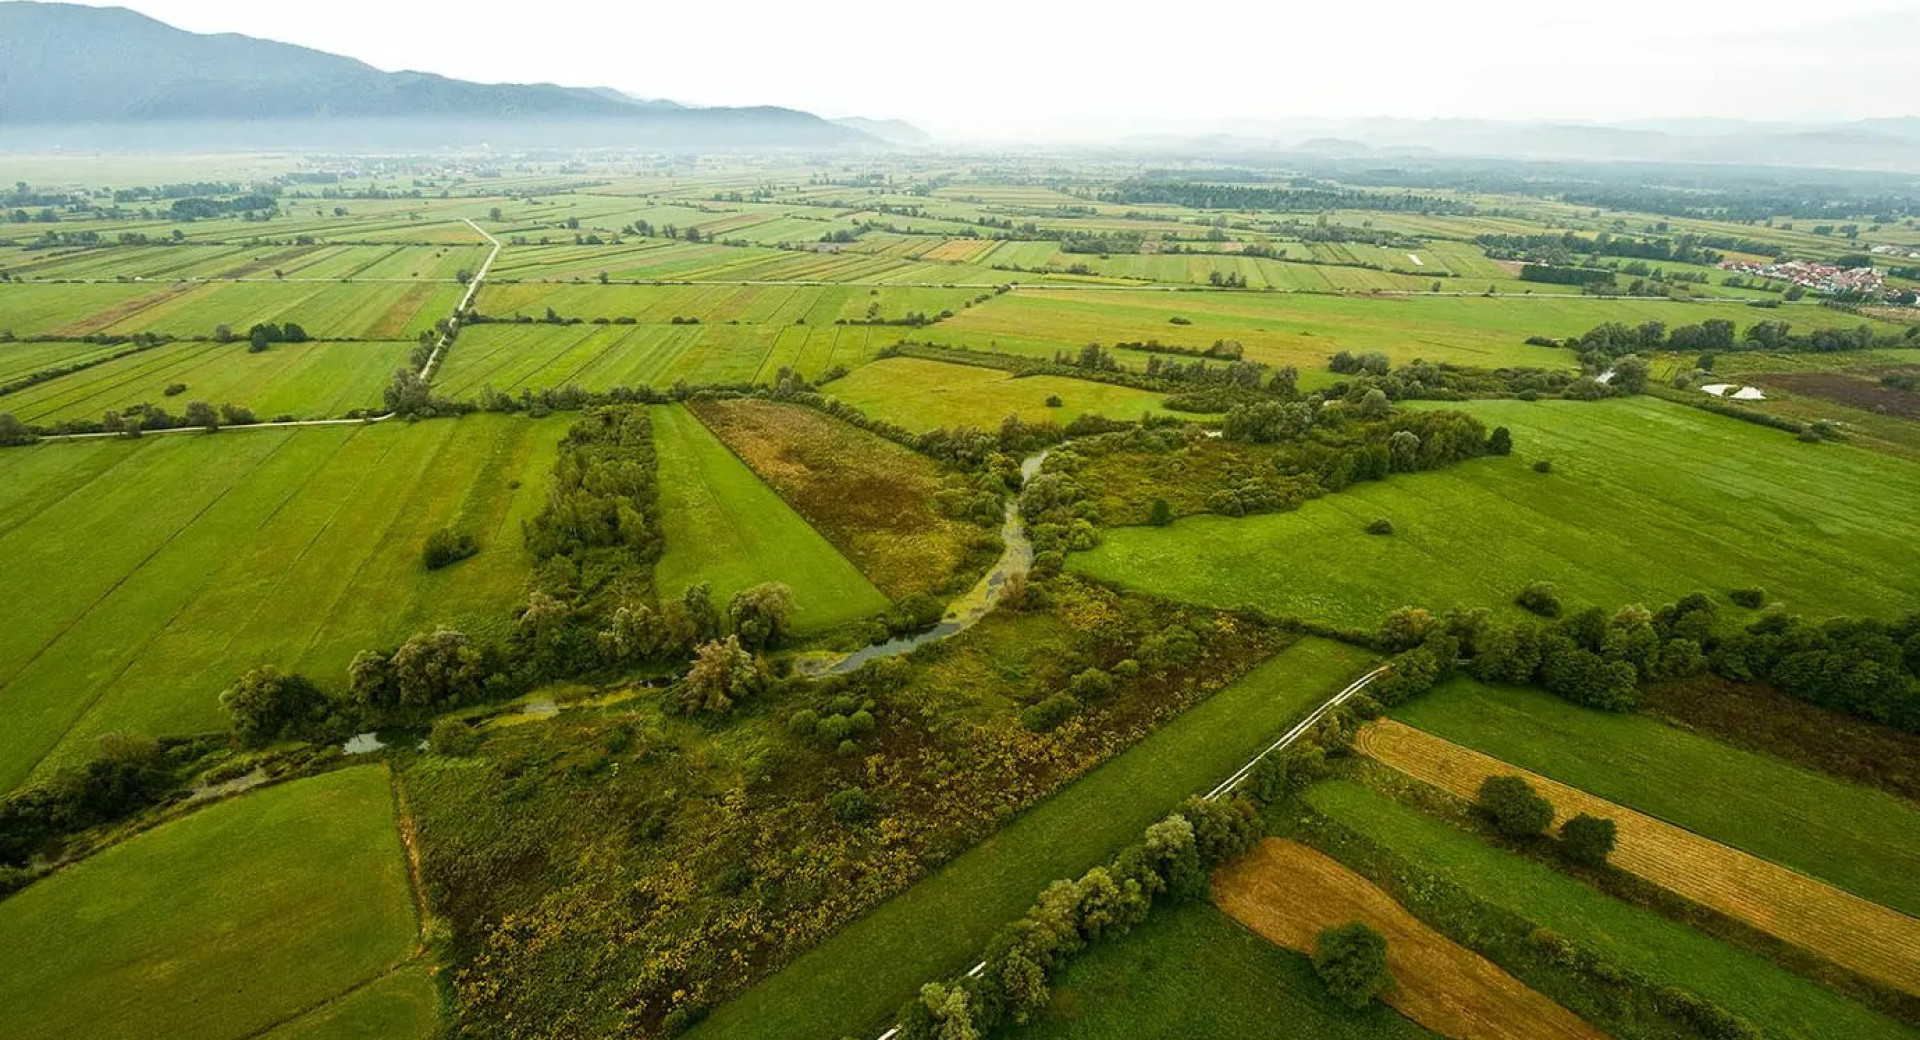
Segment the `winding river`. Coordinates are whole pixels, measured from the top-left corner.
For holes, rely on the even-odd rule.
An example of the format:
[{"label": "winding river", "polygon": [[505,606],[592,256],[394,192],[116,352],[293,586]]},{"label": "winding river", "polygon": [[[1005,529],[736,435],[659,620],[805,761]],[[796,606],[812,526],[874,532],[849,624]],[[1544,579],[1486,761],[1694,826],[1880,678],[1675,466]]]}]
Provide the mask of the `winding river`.
[{"label": "winding river", "polygon": [[[993,567],[965,594],[951,602],[939,623],[926,631],[897,637],[838,656],[812,655],[796,660],[796,668],[803,674],[814,676],[850,672],[874,660],[906,654],[921,646],[950,637],[975,625],[995,608],[1010,579],[1024,576],[1031,570],[1034,554],[1019,507],[1019,497],[1015,494],[1006,505],[1001,533],[1004,551]],[[1022,486],[1036,475],[1050,451],[1043,450],[1021,461],[1020,470]]]}]

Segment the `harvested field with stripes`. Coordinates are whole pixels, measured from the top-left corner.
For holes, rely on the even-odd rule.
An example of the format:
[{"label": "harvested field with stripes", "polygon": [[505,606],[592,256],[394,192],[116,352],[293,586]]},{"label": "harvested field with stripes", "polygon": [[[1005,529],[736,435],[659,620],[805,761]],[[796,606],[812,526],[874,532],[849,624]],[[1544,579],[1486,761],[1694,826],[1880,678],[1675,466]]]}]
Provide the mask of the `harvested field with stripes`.
[{"label": "harvested field with stripes", "polygon": [[1214,901],[1237,921],[1276,944],[1310,954],[1321,931],[1358,919],[1386,938],[1388,965],[1395,983],[1381,998],[1388,1004],[1432,1031],[1459,1040],[1605,1040],[1606,1035],[1475,953],[1459,945],[1419,920],[1373,883],[1323,853],[1295,842],[1268,838],[1216,875],[1213,886]]},{"label": "harvested field with stripes", "polygon": [[1612,819],[1619,830],[1612,864],[1862,975],[1911,993],[1920,994],[1920,921],[1764,860],[1396,722],[1381,719],[1362,730],[1357,746],[1376,760],[1463,799],[1472,800],[1482,780],[1495,775],[1520,775],[1555,806],[1556,822],[1581,813]]}]

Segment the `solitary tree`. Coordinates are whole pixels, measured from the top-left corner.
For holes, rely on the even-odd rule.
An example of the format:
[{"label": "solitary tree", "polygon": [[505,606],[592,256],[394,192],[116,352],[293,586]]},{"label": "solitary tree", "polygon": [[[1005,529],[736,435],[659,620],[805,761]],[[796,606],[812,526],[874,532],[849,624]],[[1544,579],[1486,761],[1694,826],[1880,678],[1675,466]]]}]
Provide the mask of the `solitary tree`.
[{"label": "solitary tree", "polygon": [[1332,998],[1354,1009],[1363,1008],[1392,984],[1392,977],[1386,960],[1386,941],[1377,931],[1362,922],[1356,921],[1322,931],[1316,939],[1312,959],[1315,970]]},{"label": "solitary tree", "polygon": [[1568,858],[1583,865],[1598,867],[1604,865],[1616,845],[1616,825],[1613,820],[1586,814],[1579,814],[1563,823],[1560,830],[1561,846]]},{"label": "solitary tree", "polygon": [[1517,837],[1539,835],[1552,823],[1554,812],[1551,803],[1534,791],[1524,778],[1512,774],[1489,777],[1479,787],[1475,805],[1490,818],[1502,833]]},{"label": "solitary tree", "polygon": [[228,715],[234,742],[242,746],[258,746],[287,735],[297,735],[325,712],[325,696],[310,680],[298,674],[285,674],[270,665],[248,671],[220,696],[220,703]]}]

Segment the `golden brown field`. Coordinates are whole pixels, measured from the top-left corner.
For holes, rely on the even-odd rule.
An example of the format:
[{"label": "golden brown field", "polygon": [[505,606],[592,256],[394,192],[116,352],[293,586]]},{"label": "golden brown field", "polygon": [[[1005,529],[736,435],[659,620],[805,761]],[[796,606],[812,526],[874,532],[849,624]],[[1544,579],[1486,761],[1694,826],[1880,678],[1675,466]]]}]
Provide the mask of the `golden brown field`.
[{"label": "golden brown field", "polygon": [[1389,1005],[1430,1030],[1458,1040],[1605,1040],[1606,1035],[1475,953],[1455,943],[1420,921],[1370,881],[1314,849],[1289,841],[1266,839],[1247,855],[1219,872],[1214,879],[1214,900],[1229,915],[1275,944],[1309,953],[1319,932],[1357,919],[1386,937],[1388,962],[1396,982],[1384,998]]},{"label": "golden brown field", "polygon": [[1912,993],[1920,993],[1920,921],[1799,873],[1405,725],[1381,719],[1362,730],[1358,744],[1366,754],[1410,776],[1465,799],[1472,799],[1484,778],[1504,774],[1520,775],[1554,804],[1557,822],[1580,812],[1612,819],[1618,827],[1618,844],[1611,863],[1674,892],[1805,949],[1857,973]]}]

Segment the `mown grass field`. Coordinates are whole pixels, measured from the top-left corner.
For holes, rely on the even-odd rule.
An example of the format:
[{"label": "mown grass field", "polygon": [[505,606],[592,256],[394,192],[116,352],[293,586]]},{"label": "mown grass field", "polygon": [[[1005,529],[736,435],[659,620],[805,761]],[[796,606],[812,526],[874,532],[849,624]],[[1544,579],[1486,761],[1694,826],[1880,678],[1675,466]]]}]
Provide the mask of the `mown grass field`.
[{"label": "mown grass field", "polygon": [[[1137,419],[1143,414],[1169,415],[1162,403],[1164,395],[1134,388],[1054,376],[1016,377],[1004,370],[902,357],[878,360],[822,387],[822,392],[861,409],[868,414],[917,432],[941,428],[995,429],[1011,414],[1029,422],[1051,421],[1063,424],[1083,415],[1095,414],[1115,419]],[[1051,408],[1046,402],[1057,395],[1062,405]]]},{"label": "mown grass field", "polygon": [[[1410,603],[1434,608],[1474,604],[1517,613],[1510,600],[1531,580],[1553,580],[1570,604],[1658,604],[1692,591],[1759,585],[1797,612],[1888,614],[1920,605],[1920,558],[1911,552],[1920,524],[1909,504],[1920,499],[1920,466],[1848,445],[1800,443],[1785,433],[1648,398],[1590,403],[1491,401],[1451,405],[1513,432],[1513,456],[1472,460],[1440,471],[1397,476],[1309,502],[1296,512],[1244,518],[1191,517],[1164,528],[1112,529],[1099,548],[1069,558],[1070,567],[1095,577],[1195,602],[1226,606],[1244,603],[1344,624],[1371,625],[1388,611]],[[1380,515],[1396,524],[1391,538],[1367,535],[1363,527]],[[1551,474],[1531,469],[1538,459],[1552,460]]]},{"label": "mown grass field", "polygon": [[440,998],[433,976],[424,965],[408,965],[372,981],[264,1034],[264,1040],[386,1040],[427,1040],[440,1035]]},{"label": "mown grass field", "polygon": [[655,571],[656,588],[663,598],[677,598],[687,587],[702,582],[710,584],[715,602],[723,605],[735,592],[763,582],[784,582],[794,593],[796,630],[818,630],[886,611],[890,602],[861,572],[748,468],[684,406],[674,405],[652,409],[665,549]]},{"label": "mown grass field", "polygon": [[[82,342],[9,343],[0,347],[0,386],[45,371],[97,361],[131,349],[128,344],[107,345]],[[0,407],[12,407],[10,400]]]},{"label": "mown grass field", "polygon": [[152,332],[183,336],[210,336],[223,324],[242,334],[255,323],[292,321],[301,325],[311,337],[333,339],[411,340],[451,313],[465,290],[451,282],[225,282],[195,285],[93,330],[122,334]]},{"label": "mown grass field", "polygon": [[[251,354],[246,343],[181,342],[164,345],[118,358],[0,397],[0,407],[30,424],[99,416],[105,411],[144,403],[162,406],[177,416],[190,401],[249,406],[262,421],[284,415],[302,419],[338,416],[353,409],[384,410],[382,394],[395,370],[407,366],[414,343],[323,343],[277,344],[267,351]],[[185,391],[167,397],[166,388],[184,383]]]},{"label": "mown grass field", "polygon": [[1533,689],[1490,686],[1462,677],[1394,711],[1395,717],[1417,728],[1820,879],[1920,918],[1920,809],[1900,799],[1732,747],[1646,717],[1593,711]]},{"label": "mown grass field", "polygon": [[1358,920],[1386,938],[1386,960],[1395,984],[1380,999],[1411,1019],[1444,1036],[1470,1036],[1483,1040],[1607,1040],[1604,1034],[1486,960],[1423,923],[1372,882],[1319,851],[1292,841],[1266,838],[1244,856],[1215,873],[1212,898],[1231,917],[1254,932],[1287,949],[1310,956],[1322,932]]},{"label": "mown grass field", "polygon": [[[336,686],[355,652],[396,643],[415,631],[445,622],[481,634],[503,634],[527,571],[519,523],[539,507],[566,417],[544,421],[480,416],[439,422],[52,443],[0,454],[0,585],[32,592],[0,601],[0,705],[10,722],[0,733],[0,787],[13,787],[45,758],[83,751],[96,735],[116,729],[170,735],[223,728],[216,696],[235,676],[259,664],[274,663]],[[451,523],[476,535],[481,555],[436,573],[423,570],[418,555],[429,532]]]},{"label": "mown grass field", "polygon": [[1284,949],[1246,930],[1211,904],[1203,901],[1157,909],[1153,918],[1124,937],[1101,944],[1076,958],[1055,981],[1053,1002],[1044,1015],[1015,1035],[1043,1040],[1111,1040],[1117,1036],[1147,1040],[1185,1040],[1196,1037],[1250,1037],[1275,1035],[1323,1040],[1414,1040],[1437,1037],[1379,1002],[1358,1013],[1329,999],[1308,958]]},{"label": "mown grass field", "polygon": [[1608,861],[1613,865],[1860,974],[1913,994],[1920,994],[1920,920],[1687,830],[1395,721],[1384,719],[1361,730],[1359,746],[1372,758],[1465,801],[1474,798],[1482,782],[1498,775],[1519,775],[1552,804],[1560,820],[1584,813],[1615,821],[1619,844]]},{"label": "mown grass field", "polygon": [[704,324],[749,324],[831,326],[837,321],[864,321],[874,314],[884,320],[899,320],[914,312],[934,318],[947,309],[957,311],[980,290],[928,288],[875,288],[841,285],[727,285],[605,286],[596,284],[512,283],[486,286],[478,309],[491,317],[509,319],[519,315],[540,319],[548,308],[567,318],[632,318],[643,324],[665,324],[676,318],[695,319]]},{"label": "mown grass field", "polygon": [[[134,316],[188,290],[190,286],[105,283],[11,284],[0,284],[0,332],[11,332],[19,336],[54,336],[79,337],[103,331],[116,322]],[[211,326],[201,332],[211,333]]]},{"label": "mown grass field", "polygon": [[[228,1040],[255,1035],[386,973],[413,956],[418,928],[385,768],[359,767],[267,788],[204,809],[113,846],[0,902],[0,1005],[6,1008],[4,1033],[22,1040],[48,1038]],[[374,1020],[384,1027],[422,1022],[381,1012]],[[416,1028],[381,1036],[424,1037]],[[326,1036],[296,1029],[281,1036]],[[420,1007],[418,988],[403,1001]]]},{"label": "mown grass field", "polygon": [[[690,1036],[734,1040],[824,1040],[883,1028],[890,1015],[925,981],[965,970],[995,930],[1025,910],[1049,881],[1079,874],[1131,841],[1189,794],[1202,792],[1224,778],[1287,726],[1366,669],[1367,658],[1350,647],[1306,638],[1049,798],[915,886],[851,924],[774,976],[717,1011]],[[1010,622],[995,615],[973,630],[984,634]]]},{"label": "mown grass field", "polygon": [[1763,1026],[1767,1036],[1795,1040],[1855,1040],[1920,1037],[1920,1031],[1875,1013],[1765,959],[1656,914],[1613,899],[1547,865],[1500,850],[1470,834],[1348,781],[1317,784],[1306,792],[1307,802],[1316,810],[1413,863],[1493,904],[1595,950],[1605,959],[1691,991]]},{"label": "mown grass field", "polygon": [[892,330],[860,326],[688,325],[578,326],[488,324],[467,329],[449,353],[435,382],[444,395],[470,398],[486,385],[508,393],[574,384],[588,389],[646,385],[665,389],[680,381],[695,384],[771,383],[785,366],[815,378],[832,367],[860,365],[893,339]]},{"label": "mown grass field", "polygon": [[1000,543],[994,533],[939,513],[935,497],[948,485],[937,464],[925,456],[804,406],[745,399],[691,402],[690,407],[715,435],[890,598],[941,590],[966,557],[971,543],[984,539],[997,557]]},{"label": "mown grass field", "polygon": [[1784,320],[1800,328],[1861,325],[1863,319],[1815,306],[1793,306],[1763,312],[1732,303],[1697,303],[1548,296],[1452,297],[1138,291],[1076,291],[1025,287],[959,313],[918,337],[926,340],[1047,357],[1091,343],[1158,341],[1202,348],[1221,338],[1241,342],[1249,359],[1319,370],[1337,350],[1384,351],[1396,365],[1418,358],[1485,367],[1520,366],[1565,369],[1575,364],[1569,352],[1524,343],[1529,336],[1574,336],[1604,322],[1691,324],[1714,318],[1732,320],[1742,329],[1760,320]]}]

